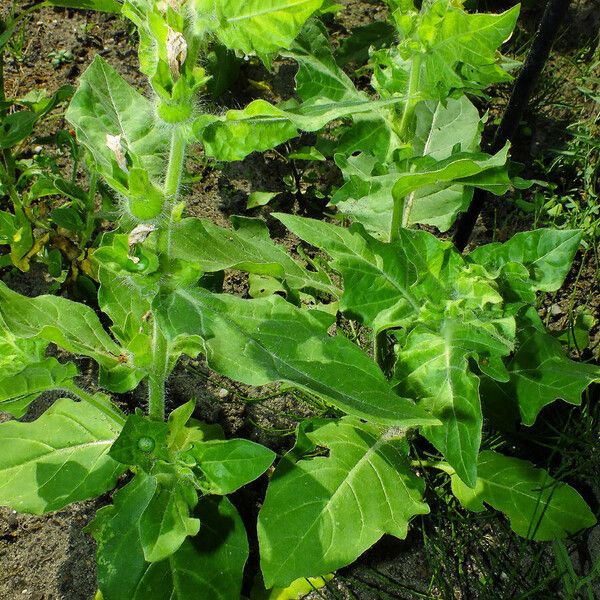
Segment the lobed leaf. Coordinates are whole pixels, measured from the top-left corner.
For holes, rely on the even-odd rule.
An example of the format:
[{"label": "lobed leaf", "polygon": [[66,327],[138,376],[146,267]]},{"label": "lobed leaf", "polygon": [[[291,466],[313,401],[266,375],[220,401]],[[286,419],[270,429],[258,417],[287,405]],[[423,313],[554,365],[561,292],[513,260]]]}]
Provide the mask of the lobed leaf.
[{"label": "lobed leaf", "polygon": [[[414,322],[419,313],[426,298],[431,300],[449,295],[446,282],[461,266],[462,260],[448,243],[439,241],[429,233],[404,229],[400,231],[401,240],[393,243],[383,243],[366,234],[359,226],[350,230],[321,221],[279,213],[273,213],[285,226],[305,241],[327,252],[334,259],[331,264],[344,277],[344,293],[340,301],[340,310],[356,316],[364,323],[377,331],[396,326],[408,326]],[[416,289],[417,282],[424,282],[422,289]]]},{"label": "lobed leaf", "polygon": [[[408,447],[400,432],[381,428],[346,417],[338,421],[306,421],[299,426],[297,446],[282,459],[271,479],[265,500],[259,516],[258,531],[261,556],[261,567],[266,587],[276,586],[285,587],[297,578],[323,575],[350,563],[387,533],[402,539],[406,536],[408,523],[413,516],[429,512],[428,506],[421,501],[424,484],[410,470],[407,459]],[[320,449],[327,449],[327,456],[310,455]]]},{"label": "lobed leaf", "polygon": [[[453,89],[483,89],[491,84],[511,80],[510,76],[501,67],[498,49],[512,34],[520,9],[518,5],[498,15],[481,13],[469,14],[458,4],[452,4],[442,0],[435,0],[423,5],[421,13],[404,21],[400,21],[403,37],[397,49],[392,49],[392,59],[402,69],[404,59],[408,70],[416,64],[419,68],[419,93],[427,99],[445,99]],[[400,19],[399,14],[404,11],[401,7],[395,17]],[[420,61],[415,61],[415,55],[420,55]]]},{"label": "lobed leaf", "polygon": [[524,265],[529,273],[528,280],[523,281],[533,290],[539,290],[549,292],[559,289],[571,267],[572,262],[581,240],[582,232],[578,230],[537,229],[532,231],[517,233],[508,241],[504,243],[492,243],[478,248],[468,254],[468,260],[482,265],[492,273],[497,273],[511,263],[518,263]]},{"label": "lobed leaf", "polygon": [[251,300],[243,300],[234,296],[213,294],[199,287],[198,289],[178,290],[162,297],[155,307],[155,313],[162,330],[171,342],[179,336],[199,336],[204,342],[206,357],[211,368],[224,375],[250,385],[263,385],[278,381],[285,381],[326,399],[339,409],[375,422],[406,425],[437,423],[426,412],[416,407],[414,403],[393,393],[382,372],[372,360],[346,338],[326,334],[333,318],[323,312],[298,309],[278,296]]},{"label": "lobed leaf", "polygon": [[510,379],[507,383],[487,382],[486,389],[488,402],[511,405],[517,404],[524,424],[529,426],[533,425],[540,411],[547,405],[560,398],[574,405],[579,405],[584,391],[591,383],[600,381],[600,367],[571,360],[565,354],[560,343],[549,334],[533,328],[525,328],[519,332],[519,346],[507,364]]}]

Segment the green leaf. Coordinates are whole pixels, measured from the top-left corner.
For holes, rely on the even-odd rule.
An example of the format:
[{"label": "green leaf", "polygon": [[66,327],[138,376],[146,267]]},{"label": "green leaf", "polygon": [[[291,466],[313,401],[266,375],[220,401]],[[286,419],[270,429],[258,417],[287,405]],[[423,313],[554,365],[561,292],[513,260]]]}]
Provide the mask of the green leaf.
[{"label": "green leaf", "polygon": [[567,484],[554,480],[545,470],[536,468],[530,463],[526,461],[504,456],[492,451],[485,451],[480,454],[478,464],[478,477],[475,489],[469,489],[457,476],[452,476],[452,490],[463,506],[475,511],[484,510],[485,503],[506,514],[510,521],[511,528],[518,534],[526,538],[538,541],[547,541],[568,536],[595,524],[596,520],[592,512],[578,492]]},{"label": "green leaf", "polygon": [[79,373],[74,363],[60,363],[54,357],[49,357],[27,365],[17,374],[0,376],[0,410],[7,412],[18,418],[25,414],[30,403],[34,401],[42,392],[53,390],[60,390],[65,383],[70,383]]},{"label": "green leaf", "polygon": [[392,190],[394,198],[402,198],[422,187],[439,183],[460,182],[479,174],[487,170],[496,168],[505,165],[508,157],[509,144],[493,156],[482,153],[456,153],[443,160],[439,160],[426,156],[410,162],[406,172],[400,174]]},{"label": "green leaf", "polygon": [[203,143],[206,154],[219,160],[230,161],[241,160],[254,151],[265,151],[299,135],[299,130],[310,132],[321,130],[328,122],[347,116],[353,116],[358,119],[361,113],[371,113],[394,105],[400,100],[396,99],[376,101],[363,96],[357,96],[351,99],[331,101],[325,97],[297,106],[293,101],[277,107],[264,100],[255,100],[242,110],[229,110],[223,119],[211,118],[209,123],[204,115],[194,123],[195,136]]},{"label": "green leaf", "polygon": [[310,20],[306,24],[289,51],[281,53],[297,61],[300,67],[296,77],[296,92],[302,100],[307,101],[317,98],[324,98],[331,101],[354,100],[360,98],[364,100],[367,96],[357,90],[352,81],[337,64],[331,50],[326,29],[320,21]]},{"label": "green leaf", "polygon": [[205,593],[217,600],[229,600],[240,597],[243,568],[248,556],[248,546],[243,524],[234,507],[227,499],[207,496],[200,499],[194,516],[200,520],[201,526],[197,536],[186,539],[177,551],[167,559],[153,563],[146,563],[141,543],[139,527],[140,518],[152,499],[155,492],[153,478],[136,476],[133,481],[114,495],[114,505],[100,509],[88,529],[97,541],[98,585],[105,600],[187,600]]},{"label": "green leaf", "polygon": [[262,445],[243,439],[232,439],[197,442],[183,457],[186,462],[188,458],[193,459],[201,475],[199,484],[205,493],[223,495],[232,493],[241,487],[255,480],[269,468],[275,459],[275,453]]},{"label": "green leaf", "polygon": [[[336,143],[337,151],[349,155],[358,150],[371,152],[381,160],[390,157],[393,151],[402,145],[395,131],[393,113],[388,109],[392,105],[384,101],[377,102],[358,90],[352,81],[337,64],[330,47],[327,32],[323,24],[315,20],[310,20],[306,25],[290,49],[282,54],[298,61],[299,69],[296,75],[296,92],[303,101],[317,105],[329,102],[339,106],[345,103],[350,107],[354,105],[367,105],[366,115],[358,114],[349,110],[348,116],[357,115],[353,118],[354,126]],[[395,105],[401,98],[390,98]],[[367,108],[370,101],[371,107]]]},{"label": "green leaf", "polygon": [[509,383],[487,382],[487,402],[512,404],[517,401],[523,424],[530,426],[534,423],[540,411],[547,405],[560,398],[574,405],[580,405],[583,391],[593,382],[600,381],[600,367],[571,360],[565,354],[560,343],[550,335],[533,328],[526,328],[519,333],[520,343],[507,365],[510,378]]},{"label": "green leaf", "polygon": [[188,536],[195,536],[200,530],[200,519],[189,517],[198,502],[198,496],[191,472],[171,465],[157,465],[151,477],[156,481],[154,492],[139,520],[140,541],[142,545],[145,561],[150,562],[158,562],[168,558],[178,551]]},{"label": "green leaf", "polygon": [[581,306],[576,309],[574,318],[570,317],[568,326],[562,331],[551,333],[554,337],[567,346],[569,350],[573,349],[580,353],[588,347],[590,343],[590,332],[596,324],[597,321],[592,312],[587,306]]},{"label": "green leaf", "polygon": [[193,399],[170,412],[168,419],[168,447],[171,452],[188,451],[195,442],[221,439],[224,437],[222,429],[218,424],[207,424],[190,418],[196,406],[196,401]]},{"label": "green leaf", "polygon": [[196,130],[207,154],[219,160],[231,161],[242,160],[250,153],[256,151],[261,152],[272,148],[298,135],[298,130],[288,117],[285,112],[264,100],[255,100],[242,110],[228,110],[223,121],[215,121],[207,125],[202,122],[201,130]]},{"label": "green leaf", "polygon": [[379,239],[389,240],[394,196],[399,193],[399,199],[411,202],[408,225],[418,223],[434,225],[444,232],[453,224],[458,214],[467,209],[472,197],[474,187],[481,187],[497,194],[504,194],[511,185],[505,168],[496,165],[506,162],[506,149],[494,157],[480,153],[459,153],[439,162],[430,156],[412,159],[404,163],[381,164],[373,157],[363,154],[346,158],[341,154],[335,155],[336,162],[342,170],[346,183],[333,195],[332,202],[340,213],[363,225],[370,233]]},{"label": "green leaf", "polygon": [[328,574],[321,577],[301,578],[297,579],[285,588],[276,587],[266,590],[261,580],[257,578],[252,588],[250,596],[252,600],[297,600],[304,597],[314,591],[324,587],[334,578],[334,574]]},{"label": "green leaf", "polygon": [[230,50],[219,44],[214,44],[211,50],[206,56],[206,68],[211,77],[207,84],[207,89],[213,98],[218,98],[226,91],[231,88],[237,79],[243,61],[237,57],[234,51]]},{"label": "green leaf", "polygon": [[27,366],[43,361],[48,343],[40,340],[35,340],[19,337],[12,332],[6,325],[6,324],[0,316],[0,367],[3,377],[8,377],[17,374]]},{"label": "green leaf", "polygon": [[125,174],[118,165],[113,152],[107,145],[107,135],[116,136],[121,134],[123,150],[135,166],[145,168],[152,177],[163,178],[166,147],[165,137],[156,124],[154,106],[131,86],[101,57],[97,56],[79,80],[79,87],[70,104],[66,117],[76,130],[78,140],[90,151],[102,173],[116,190],[122,193],[126,192],[124,179]]},{"label": "green leaf", "polygon": [[[359,228],[347,229],[321,221],[274,212],[275,217],[300,238],[330,254],[333,259],[331,266],[340,272],[344,279],[344,293],[340,301],[340,310],[358,317],[364,323],[377,331],[394,326],[405,326],[413,322],[421,308],[422,300],[413,290],[412,286],[438,264],[452,265],[457,256],[448,243],[441,242],[429,233],[403,230],[401,243],[385,244],[369,236]],[[436,283],[443,290],[443,284],[436,279]]]},{"label": "green leaf", "polygon": [[256,191],[249,194],[246,205],[246,208],[249,209],[267,205],[270,201],[282,192],[272,192]]},{"label": "green leaf", "polygon": [[443,336],[430,332],[424,327],[417,327],[409,336],[406,344],[398,354],[394,377],[403,391],[408,390],[421,399],[419,404],[425,407],[444,424],[440,427],[430,427],[423,430],[423,435],[441,452],[463,481],[471,487],[475,486],[477,475],[477,459],[480,445],[483,420],[479,395],[479,380],[469,369],[468,358],[473,349],[449,333]]},{"label": "green leaf", "polygon": [[444,160],[452,155],[457,144],[461,152],[472,152],[478,150],[481,136],[481,121],[478,110],[466,95],[458,98],[448,98],[445,102],[433,101],[420,102],[415,109],[416,127],[413,139],[413,151],[416,156],[430,156],[436,160]]},{"label": "green leaf", "polygon": [[59,400],[35,421],[24,423],[11,421],[0,424],[0,442],[4,449],[0,457],[0,505],[6,505],[20,512],[30,512],[36,514],[57,510],[71,503],[96,497],[113,488],[119,476],[124,472],[125,468],[108,456],[108,450],[119,434],[120,424],[97,407],[84,402],[77,402],[64,398]]},{"label": "green leaf", "polygon": [[313,146],[303,146],[297,150],[292,152],[287,155],[287,158],[293,160],[320,161],[325,161],[326,157],[316,148]]},{"label": "green leaf", "polygon": [[267,226],[262,220],[239,217],[232,217],[233,230],[222,228],[206,220],[191,218],[185,219],[173,226],[172,234],[173,246],[172,257],[197,265],[205,272],[214,272],[233,268],[259,275],[269,275],[285,282],[290,289],[297,290],[310,288],[334,295],[340,292],[323,271],[309,271],[292,259],[286,251],[271,240]]},{"label": "green leaf", "polygon": [[12,147],[22,140],[28,137],[31,133],[35,124],[38,119],[38,115],[31,111],[20,111],[4,116],[0,121],[0,130],[3,134],[0,138],[0,149],[7,149]]},{"label": "green leaf", "polygon": [[482,89],[491,84],[510,80],[510,76],[501,68],[498,48],[511,36],[520,10],[518,5],[498,15],[481,13],[469,14],[459,5],[447,3],[446,0],[435,0],[424,5],[420,15],[408,21],[410,30],[398,47],[400,55],[406,58],[412,58],[416,54],[422,54],[420,73],[419,91],[429,99],[445,99],[452,89]]},{"label": "green leaf", "polygon": [[74,206],[62,206],[53,210],[52,211],[49,216],[54,223],[60,227],[76,232],[81,232],[84,228],[84,224],[79,212]]},{"label": "green leaf", "polygon": [[250,385],[263,385],[279,381],[284,381],[322,397],[341,410],[377,422],[407,425],[437,422],[410,401],[394,394],[378,366],[356,346],[342,336],[328,336],[327,331],[333,319],[321,311],[307,311],[296,308],[278,296],[253,300],[245,300],[229,295],[218,295],[199,289],[178,290],[160,299],[155,308],[160,327],[170,341],[180,336],[198,336],[203,339],[206,357],[211,368],[224,375]]},{"label": "green leaf", "polygon": [[232,2],[228,0],[193,0],[192,7],[196,14],[199,29],[211,28],[222,44],[229,48],[249,53],[267,54],[275,52],[282,48],[288,48],[300,30],[305,21],[322,5],[323,0],[246,0],[242,3]]},{"label": "green leaf", "polygon": [[[427,506],[421,501],[424,484],[410,470],[407,459],[408,448],[402,432],[395,429],[385,430],[348,417],[337,421],[305,421],[299,428],[297,446],[281,460],[272,478],[259,516],[258,531],[261,555],[261,565],[266,587],[276,586],[285,587],[297,578],[326,574],[350,563],[387,533],[402,539],[406,536],[408,523],[413,516],[430,512]],[[319,455],[319,449],[327,449],[327,456]]]},{"label": "green leaf", "polygon": [[126,257],[129,249],[125,236],[115,235],[109,240],[109,236],[104,235],[102,239],[102,244],[94,253],[93,260],[98,266],[98,279],[100,283],[98,294],[98,300],[100,308],[111,319],[112,323],[110,330],[121,345],[130,349],[135,355],[135,363],[141,367],[145,365],[145,354],[149,352],[151,331],[151,326],[145,317],[150,309],[151,305],[150,300],[145,296],[143,287],[138,285],[139,281],[135,273],[130,273],[115,264],[123,253]]},{"label": "green leaf", "polygon": [[518,263],[524,265],[529,273],[528,281],[523,281],[533,290],[539,290],[549,292],[558,290],[561,286],[571,267],[572,262],[582,237],[582,232],[578,230],[539,229],[532,231],[517,233],[508,242],[488,244],[476,249],[468,255],[468,260],[483,265],[489,272],[496,273],[510,263]]},{"label": "green leaf", "polygon": [[167,424],[161,421],[154,421],[144,416],[139,408],[135,413],[129,415],[119,436],[111,447],[109,454],[116,461],[129,466],[135,465],[149,471],[154,462],[158,459],[168,460],[167,446],[168,428]]},{"label": "green leaf", "polygon": [[[23,338],[51,342],[70,352],[91,357],[101,366],[101,382],[114,391],[128,391],[131,387],[134,376],[121,347],[115,343],[103,328],[95,312],[88,306],[59,297],[46,295],[33,298],[29,298],[12,291],[4,284],[0,282],[0,316],[14,335]],[[121,355],[125,358],[125,363],[120,359]],[[133,387],[138,383],[134,380]]]}]

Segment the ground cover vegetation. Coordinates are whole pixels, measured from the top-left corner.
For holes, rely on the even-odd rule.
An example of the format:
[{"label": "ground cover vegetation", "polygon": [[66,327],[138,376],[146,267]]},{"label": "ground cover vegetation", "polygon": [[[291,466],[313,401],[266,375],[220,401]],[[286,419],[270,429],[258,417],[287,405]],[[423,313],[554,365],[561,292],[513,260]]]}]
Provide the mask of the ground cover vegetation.
[{"label": "ground cover vegetation", "polygon": [[[559,399],[578,406],[589,386],[600,379],[600,367],[568,356],[569,343],[584,339],[586,323],[560,337],[548,331],[537,310],[540,294],[560,290],[586,233],[578,228],[543,228],[517,233],[505,242],[480,245],[465,254],[430,231],[448,232],[478,187],[499,196],[531,187],[511,160],[509,144],[493,155],[481,150],[486,95],[491,85],[510,82],[515,63],[499,52],[514,30],[520,7],[497,13],[468,11],[461,0],[388,0],[390,19],[360,30],[333,51],[324,22],[340,6],[328,1],[125,0],[123,4],[105,0],[57,0],[54,5],[118,12],[133,24],[138,38],[139,71],[148,82],[142,94],[99,55],[71,89],[0,101],[1,192],[8,201],[0,214],[0,242],[9,248],[1,264],[26,271],[33,260],[43,263],[64,295],[23,296],[0,282],[0,409],[16,418],[0,424],[0,504],[38,515],[113,491],[112,503],[100,509],[87,529],[97,542],[98,595],[106,600],[240,598],[249,549],[245,524],[229,496],[260,477],[268,483],[256,524],[260,570],[253,594],[305,585],[352,563],[386,534],[404,539],[414,518],[427,514],[426,483],[447,491],[456,506],[478,513],[491,508],[504,514],[516,535],[535,541],[561,540],[595,525],[597,517],[577,490],[560,477],[482,438],[484,418],[494,430],[534,425],[542,410]],[[332,217],[317,219],[279,211],[271,215],[307,246],[295,255],[273,240],[264,220],[234,215],[229,228],[186,214],[186,158],[199,147],[210,161],[237,161],[289,141],[310,132],[312,144],[291,155],[304,160],[333,158],[344,180],[328,201]],[[250,386],[277,384],[300,391],[318,409],[297,424],[294,447],[283,453],[245,438],[226,438],[221,428],[194,418],[194,399],[167,412],[167,380],[182,357],[201,357],[219,375]],[[268,69],[278,56],[297,63],[295,98],[275,104],[259,99],[220,115],[199,98],[228,86],[244,56],[257,57]],[[65,177],[53,162],[23,155],[21,144],[56,106],[69,100],[66,118],[72,130],[55,142],[67,144],[76,163],[87,161],[89,181]],[[224,271],[247,273],[249,284],[245,298],[222,290]],[[60,397],[35,421],[19,421],[39,395],[52,390]],[[94,390],[81,384],[79,367],[67,354],[88,358],[98,366]],[[126,413],[118,398],[141,387],[146,393],[146,404]],[[0,52],[8,45],[19,17],[11,13],[0,33]],[[359,86],[341,67],[354,60],[369,86]],[[69,292],[84,288],[87,304]],[[60,195],[68,200],[57,206],[47,199]],[[272,197],[254,196],[260,205]]]}]

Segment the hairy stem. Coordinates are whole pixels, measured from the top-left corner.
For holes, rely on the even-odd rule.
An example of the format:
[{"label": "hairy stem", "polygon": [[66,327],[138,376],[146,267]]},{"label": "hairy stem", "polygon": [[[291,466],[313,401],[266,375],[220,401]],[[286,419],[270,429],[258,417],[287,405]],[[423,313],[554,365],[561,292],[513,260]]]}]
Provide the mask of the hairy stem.
[{"label": "hairy stem", "polygon": [[400,134],[404,142],[409,138],[413,125],[414,112],[419,100],[419,95],[420,75],[422,60],[422,54],[416,54],[412,60],[408,89],[407,99],[404,108],[400,123]]},{"label": "hairy stem", "polygon": [[186,153],[186,142],[180,127],[175,127],[172,134],[170,150],[166,176],[164,184],[164,192],[166,197],[173,202],[176,201],[179,191]]},{"label": "hairy stem", "polygon": [[165,384],[168,373],[168,346],[166,338],[157,323],[156,317],[153,321],[153,332],[152,349],[153,359],[148,381],[148,414],[152,419],[162,421],[165,417]]},{"label": "hairy stem", "polygon": [[[163,241],[160,246],[165,255],[168,264],[171,256],[171,242],[174,206],[178,197],[186,153],[186,140],[180,127],[175,127],[172,134],[167,172],[164,184],[164,193],[170,204],[170,211],[169,218],[163,223],[160,234]],[[168,341],[158,325],[156,316],[153,317],[152,364],[148,380],[148,415],[155,420],[165,420],[165,385],[168,374]]]},{"label": "hairy stem", "polygon": [[[419,101],[419,94],[420,76],[422,61],[422,54],[417,54],[413,57],[410,72],[407,96],[402,115],[399,128],[399,135],[403,141],[407,141],[411,138],[411,133],[414,127],[414,119],[415,109]],[[390,231],[390,241],[397,241],[399,234],[399,229],[408,227],[409,219],[414,197],[412,194],[407,197],[394,197],[392,220]]]}]

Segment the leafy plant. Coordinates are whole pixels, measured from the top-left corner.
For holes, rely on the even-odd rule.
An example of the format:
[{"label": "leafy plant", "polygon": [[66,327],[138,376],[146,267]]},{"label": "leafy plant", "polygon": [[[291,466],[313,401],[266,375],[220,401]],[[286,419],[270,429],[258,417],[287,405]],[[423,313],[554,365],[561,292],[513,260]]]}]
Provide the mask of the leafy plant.
[{"label": "leafy plant", "polygon": [[[83,159],[82,151],[68,131],[62,130],[43,138],[39,136],[39,125],[72,98],[74,89],[66,84],[50,95],[45,89],[33,89],[21,98],[6,98],[3,73],[6,52],[10,52],[10,43],[24,28],[23,22],[40,3],[17,13],[14,4],[0,23],[0,161],[0,196],[4,210],[0,210],[0,244],[9,248],[0,257],[0,267],[14,267],[26,273],[34,260],[45,264],[49,274],[55,281],[53,289],[63,286],[84,288],[90,281],[86,269],[86,251],[99,221],[110,216],[111,200],[98,185],[98,178],[91,175],[87,188],[77,182],[78,166]],[[73,162],[71,175],[66,175],[57,165],[56,154],[68,153]],[[97,194],[101,197],[104,210],[100,212],[96,210]],[[97,2],[97,9],[108,8],[110,3]],[[56,1],[48,4],[60,5]]]},{"label": "leafy plant", "polygon": [[[321,0],[230,3],[225,0],[155,3],[148,0],[126,0],[121,11],[138,27],[140,66],[155,94],[146,99],[100,57],[83,74],[66,116],[90,154],[93,168],[121,199],[121,217],[115,230],[103,234],[92,254],[90,272],[98,282],[98,303],[103,319],[87,305],[51,295],[27,298],[0,284],[1,409],[19,418],[40,393],[51,390],[64,395],[35,421],[0,423],[0,439],[7,449],[0,458],[0,502],[23,512],[44,513],[116,489],[112,504],[101,509],[88,529],[97,541],[98,585],[104,599],[197,598],[200,591],[222,599],[240,598],[243,572],[249,550],[244,525],[228,495],[265,474],[275,459],[274,451],[245,439],[225,439],[219,428],[193,419],[193,400],[166,413],[166,382],[181,356],[203,356],[214,372],[252,386],[283,382],[317,399],[325,408],[321,415],[299,423],[294,446],[273,470],[258,521],[262,576],[266,587],[286,588],[299,578],[325,576],[355,559],[386,533],[403,538],[413,517],[428,512],[421,472],[430,466],[449,475],[454,494],[466,509],[481,511],[486,504],[505,513],[518,535],[540,540],[561,538],[595,524],[594,515],[576,490],[526,461],[481,448],[483,417],[532,424],[543,407],[560,398],[577,405],[585,388],[600,377],[600,368],[568,360],[558,341],[546,331],[535,310],[536,294],[560,288],[582,237],[578,231],[539,230],[517,235],[507,243],[482,246],[465,256],[427,232],[408,229],[415,191],[434,182],[462,186],[506,183],[506,149],[492,158],[475,151],[480,121],[463,93],[507,77],[492,59],[517,12],[471,20],[458,3],[426,2],[418,15],[407,2],[394,2],[396,25],[408,41],[388,53],[405,86],[376,102],[359,93],[312,100],[306,86],[329,90],[328,81],[303,76],[316,51],[299,60],[304,36],[293,42],[306,20],[323,6]],[[201,219],[185,217],[180,188],[188,145],[201,141],[207,154],[231,161],[346,116],[380,130],[390,143],[379,157],[395,170],[387,228],[371,234],[360,220],[350,228],[292,215],[274,215],[291,231],[330,259],[298,261],[273,242],[262,220],[234,216],[231,230]],[[230,50],[258,55],[268,65],[279,49],[301,62],[297,89],[304,102],[273,106],[261,100],[222,116],[198,112],[194,97],[210,80],[198,62],[213,37]],[[77,383],[78,365],[47,355],[50,344],[97,363],[100,392],[92,393]],[[249,273],[253,299],[220,293],[217,276],[229,268]],[[333,329],[338,312],[372,332],[372,353]],[[125,415],[109,395],[132,391],[142,383],[147,388],[147,407]],[[449,148],[447,126],[456,118],[470,132],[463,148]],[[431,458],[417,450],[420,435],[435,449]],[[421,141],[439,132],[439,154]],[[426,50],[413,42],[439,39]],[[379,73],[385,85],[395,85],[392,77]],[[304,29],[323,34],[315,21]],[[471,112],[468,128],[460,115]],[[402,160],[389,162],[410,146]],[[456,43],[456,28],[466,36]],[[432,82],[441,69],[440,87]]]}]

